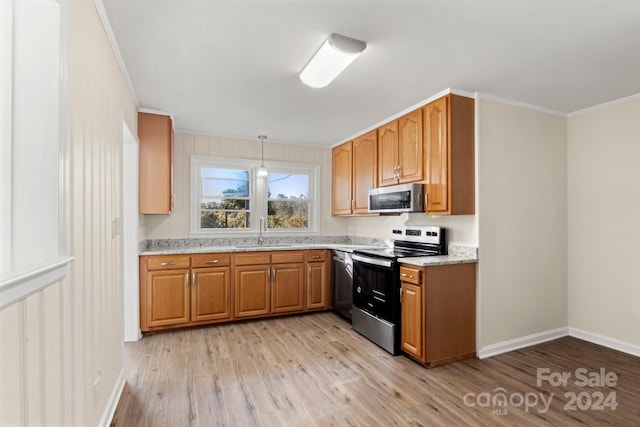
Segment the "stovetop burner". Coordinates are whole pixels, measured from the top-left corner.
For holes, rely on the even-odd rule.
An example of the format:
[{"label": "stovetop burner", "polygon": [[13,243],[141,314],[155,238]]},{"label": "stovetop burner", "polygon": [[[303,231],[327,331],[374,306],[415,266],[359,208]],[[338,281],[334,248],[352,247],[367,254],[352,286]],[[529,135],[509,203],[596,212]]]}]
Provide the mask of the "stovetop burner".
[{"label": "stovetop burner", "polygon": [[445,235],[445,229],[441,227],[431,226],[406,226],[406,227],[395,229],[392,232],[395,238],[393,247],[388,248],[360,249],[353,252],[357,253],[386,258],[416,257],[429,256],[446,255],[447,251]]}]

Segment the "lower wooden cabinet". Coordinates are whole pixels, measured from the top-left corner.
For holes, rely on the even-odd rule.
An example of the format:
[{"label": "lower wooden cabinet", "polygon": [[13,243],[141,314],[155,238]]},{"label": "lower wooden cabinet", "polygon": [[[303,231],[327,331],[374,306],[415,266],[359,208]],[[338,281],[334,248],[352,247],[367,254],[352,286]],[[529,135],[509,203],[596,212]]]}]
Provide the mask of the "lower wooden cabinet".
[{"label": "lower wooden cabinet", "polygon": [[239,318],[260,316],[269,314],[271,310],[270,298],[271,292],[270,277],[271,265],[262,265],[260,266],[243,266],[235,267],[235,282],[234,286],[235,302],[235,317]]},{"label": "lower wooden cabinet", "polygon": [[142,332],[155,332],[169,329],[220,322],[228,322],[236,319],[255,318],[331,308],[330,251],[326,250],[291,251],[261,251],[237,253],[223,253],[180,255],[140,256],[140,325]]},{"label": "lower wooden cabinet", "polygon": [[175,325],[186,324],[190,322],[190,299],[189,276],[190,270],[186,269],[176,269],[178,270],[156,271],[148,272],[146,276],[146,309],[141,315],[141,320],[144,320],[144,324],[150,328],[171,325]]},{"label": "lower wooden cabinet", "polygon": [[[200,255],[194,256],[185,255],[140,257],[140,327],[142,332],[149,332],[231,319],[231,274],[229,254],[212,254],[207,256]],[[217,267],[189,268],[193,266],[222,265]]]},{"label": "lower wooden cabinet", "polygon": [[431,367],[476,356],[476,263],[420,267],[416,267],[404,265],[400,267],[401,283],[401,348],[407,355],[423,364]]},{"label": "lower wooden cabinet", "polygon": [[304,263],[296,263],[294,264],[278,264],[273,266],[272,271],[272,313],[284,313],[302,311],[304,308]]},{"label": "lower wooden cabinet", "polygon": [[306,293],[307,295],[305,308],[308,310],[319,310],[331,308],[331,291],[330,266],[329,260],[331,259],[330,251],[324,250],[308,251],[308,273]]},{"label": "lower wooden cabinet", "polygon": [[213,268],[198,268],[192,270],[191,297],[191,321],[203,321],[226,320],[231,318],[231,290],[230,286],[231,282],[231,272],[230,267],[217,267]]}]

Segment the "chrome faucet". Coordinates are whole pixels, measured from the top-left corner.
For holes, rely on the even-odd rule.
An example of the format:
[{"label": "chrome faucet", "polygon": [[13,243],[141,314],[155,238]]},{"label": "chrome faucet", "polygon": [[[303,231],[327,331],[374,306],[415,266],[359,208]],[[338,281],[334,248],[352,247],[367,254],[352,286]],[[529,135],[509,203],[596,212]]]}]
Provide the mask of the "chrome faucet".
[{"label": "chrome faucet", "polygon": [[261,216],[260,218],[259,216],[259,231],[258,242],[257,240],[258,245],[262,245],[264,243],[264,239],[261,232],[266,231],[266,227],[265,218]]}]

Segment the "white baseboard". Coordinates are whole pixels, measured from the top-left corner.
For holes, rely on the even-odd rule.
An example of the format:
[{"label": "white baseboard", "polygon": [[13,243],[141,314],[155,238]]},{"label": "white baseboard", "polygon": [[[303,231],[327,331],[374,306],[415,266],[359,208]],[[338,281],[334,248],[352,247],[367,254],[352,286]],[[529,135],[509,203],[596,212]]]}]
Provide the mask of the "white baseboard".
[{"label": "white baseboard", "polygon": [[124,373],[124,369],[122,369],[119,375],[115,385],[105,409],[99,424],[100,427],[108,427],[111,423],[126,382]]},{"label": "white baseboard", "polygon": [[640,358],[640,346],[615,339],[575,328],[570,327],[568,328],[569,336],[577,338],[612,349],[636,356]]},{"label": "white baseboard", "polygon": [[477,354],[478,358],[482,359],[494,356],[511,351],[538,344],[546,342],[569,335],[568,328],[565,327],[555,329],[542,332],[519,338],[494,344],[478,349]]}]

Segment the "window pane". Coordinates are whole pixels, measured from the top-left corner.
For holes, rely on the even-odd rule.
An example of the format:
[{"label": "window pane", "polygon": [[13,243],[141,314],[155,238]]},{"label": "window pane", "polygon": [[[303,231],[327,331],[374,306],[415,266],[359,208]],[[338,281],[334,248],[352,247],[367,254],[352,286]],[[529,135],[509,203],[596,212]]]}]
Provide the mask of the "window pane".
[{"label": "window pane", "polygon": [[239,211],[201,211],[201,228],[232,228],[236,229],[241,228],[246,228],[250,227],[250,216],[249,212]]},{"label": "window pane", "polygon": [[308,228],[309,217],[308,216],[308,204],[306,201],[294,200],[289,200],[285,201],[268,201],[268,228]]},{"label": "window pane", "polygon": [[213,178],[232,179],[249,180],[249,171],[245,170],[237,169],[228,169],[208,167],[201,167],[201,174],[202,178]]},{"label": "window pane", "polygon": [[250,210],[250,201],[245,199],[213,199],[203,198],[201,204],[201,209],[228,210]]},{"label": "window pane", "polygon": [[309,176],[306,174],[271,173],[270,173],[268,177],[268,198],[291,199],[307,199],[309,194]]},{"label": "window pane", "polygon": [[214,197],[218,198],[225,197],[249,197],[249,181],[244,181],[220,179],[204,178],[202,180],[202,197]]}]

